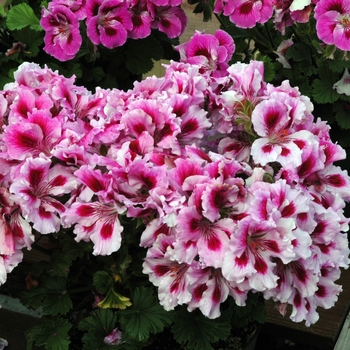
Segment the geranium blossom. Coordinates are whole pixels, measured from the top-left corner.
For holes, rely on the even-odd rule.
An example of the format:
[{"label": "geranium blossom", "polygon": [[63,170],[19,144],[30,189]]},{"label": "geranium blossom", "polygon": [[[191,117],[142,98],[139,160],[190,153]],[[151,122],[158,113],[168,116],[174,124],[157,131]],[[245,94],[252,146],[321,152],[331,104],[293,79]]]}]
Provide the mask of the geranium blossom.
[{"label": "geranium blossom", "polygon": [[131,18],[131,13],[128,11],[126,2],[119,0],[87,0],[86,6],[87,10],[87,19],[86,23],[87,27],[87,34],[91,41],[96,45],[101,44],[110,49],[123,45],[126,41],[128,35],[128,31],[132,29],[133,26]]},{"label": "geranium blossom", "polygon": [[62,61],[66,61],[74,58],[77,53],[78,52],[82,42],[82,38],[79,29],[79,22],[76,16],[68,7],[61,5],[55,5],[54,3],[50,3],[48,10],[43,8],[40,24],[45,31],[44,44],[45,42],[44,50],[49,54]]},{"label": "geranium blossom", "polygon": [[230,18],[231,22],[242,28],[250,28],[254,27],[258,23],[265,23],[272,17],[273,9],[274,2],[270,0],[242,0],[226,1],[216,1],[214,12],[218,13],[222,12]]},{"label": "geranium blossom", "polygon": [[26,162],[21,168],[21,174],[11,186],[10,191],[16,195],[24,217],[33,223],[33,227],[39,232],[45,234],[59,231],[60,223],[59,215],[65,211],[65,206],[54,197],[61,196],[66,193],[69,193],[77,187],[77,181],[69,171],[58,164],[50,169],[51,160],[39,158],[27,158]]},{"label": "geranium blossom", "polygon": [[[93,255],[110,255],[118,251],[117,258],[127,252],[128,259],[116,265],[115,280],[121,278],[119,270],[135,262],[130,240],[144,250],[143,271],[157,290],[160,303],[167,311],[183,304],[190,312],[197,309],[208,318],[219,318],[222,306],[230,297],[238,307],[244,307],[252,294],[274,301],[282,312],[288,303],[292,308],[290,319],[310,325],[318,320],[317,307],[331,308],[342,288],[335,283],[342,269],[350,264],[347,235],[349,220],[344,214],[345,202],[350,200],[350,182],[348,173],[333,163],[345,158],[345,151],[330,139],[330,127],[319,119],[314,120],[312,102],[286,80],[276,87],[264,81],[264,63],[255,61],[227,66],[235,47],[231,39],[220,30],[213,35],[196,32],[193,40],[178,47],[181,62],[170,62],[163,78],[149,77],[126,92],[115,89],[98,89],[93,93],[75,85],[74,78],[65,78],[47,68],[25,63],[14,74],[15,82],[7,85],[0,101],[0,111],[3,122],[0,143],[0,176],[2,183],[0,194],[0,283],[5,282],[7,273],[21,260],[21,248],[31,248],[33,240],[31,227],[40,233],[67,234],[78,242],[91,242],[85,246]],[[119,39],[143,34],[143,24],[132,34],[132,18],[125,3],[90,0],[87,5],[87,18],[97,44],[117,44]],[[154,29],[161,23],[172,36],[183,31],[181,19],[174,17],[179,10],[176,0],[174,12],[162,1],[146,5],[142,2],[129,4],[133,11],[151,9]],[[104,341],[117,344],[120,334],[114,329]],[[248,12],[269,13],[271,4],[266,2],[266,12],[259,12],[249,1]],[[124,20],[127,24],[121,36],[117,33]]]},{"label": "geranium blossom", "polygon": [[315,9],[316,29],[318,37],[327,44],[334,45],[340,49],[346,51],[350,51],[350,5],[347,1],[339,0],[335,3],[330,0],[320,0],[317,4]]}]

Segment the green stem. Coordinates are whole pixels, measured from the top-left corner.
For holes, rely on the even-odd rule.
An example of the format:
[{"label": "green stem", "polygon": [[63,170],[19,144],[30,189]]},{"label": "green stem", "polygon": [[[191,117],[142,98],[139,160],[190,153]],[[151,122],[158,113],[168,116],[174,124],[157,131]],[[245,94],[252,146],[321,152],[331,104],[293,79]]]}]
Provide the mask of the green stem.
[{"label": "green stem", "polygon": [[269,52],[270,53],[274,51],[274,49],[271,45],[270,41],[266,39],[266,37],[260,33],[259,29],[256,27],[255,27],[251,29],[256,37],[257,38],[253,38],[253,39],[255,42],[260,44],[266,48]]},{"label": "green stem", "polygon": [[[273,38],[272,38],[270,30],[266,22],[264,25],[265,30],[267,34],[267,36],[269,40],[269,41],[273,48],[275,47],[275,44]],[[273,49],[272,50],[273,52]]]},{"label": "green stem", "polygon": [[220,24],[223,30],[224,29],[225,31],[226,27],[226,26],[224,22],[221,18],[221,16],[220,16],[216,13],[214,13],[214,14],[216,18]]}]

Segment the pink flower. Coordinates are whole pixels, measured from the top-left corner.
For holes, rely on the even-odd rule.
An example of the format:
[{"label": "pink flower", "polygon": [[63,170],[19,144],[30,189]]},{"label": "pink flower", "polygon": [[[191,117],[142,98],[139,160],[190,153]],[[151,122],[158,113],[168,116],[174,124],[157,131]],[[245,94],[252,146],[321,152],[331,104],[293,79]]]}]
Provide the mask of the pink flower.
[{"label": "pink flower", "polygon": [[24,217],[33,223],[33,227],[39,232],[45,234],[53,232],[58,232],[60,227],[60,220],[59,215],[63,214],[65,210],[65,206],[56,198],[70,192],[77,187],[77,182],[75,178],[67,169],[58,164],[50,169],[51,161],[43,158],[27,158],[20,171],[20,175],[13,183],[9,190],[16,195]]},{"label": "pink flower", "polygon": [[231,22],[241,28],[250,28],[254,27],[258,23],[265,23],[272,17],[274,1],[268,0],[235,0],[231,2],[229,1],[222,1],[222,4],[216,4],[214,12],[222,12],[219,10],[223,10],[225,16],[229,16]]},{"label": "pink flower", "polygon": [[316,25],[316,29],[318,37],[327,44],[334,45],[340,49],[346,51],[350,51],[350,4],[344,0],[338,0],[335,2],[332,0],[320,0],[317,4],[315,10],[315,17],[317,20]]},{"label": "pink flower", "polygon": [[239,222],[230,239],[230,248],[225,255],[222,267],[223,276],[230,281],[241,283],[244,279],[248,278],[250,288],[258,291],[262,291],[276,287],[278,278],[273,272],[274,263],[271,258],[276,257],[283,259],[286,263],[292,260],[293,256],[291,241],[285,240],[281,240],[280,235],[274,226],[265,221],[257,222],[250,217],[246,217]]},{"label": "pink flower", "polygon": [[64,222],[68,227],[75,224],[74,232],[76,235],[76,241],[92,241],[94,245],[93,255],[109,255],[119,250],[121,244],[123,227],[120,223],[119,216],[125,209],[112,201],[108,203],[92,202],[86,203],[74,202],[71,206],[62,216]]},{"label": "pink flower", "polygon": [[126,2],[119,0],[87,0],[87,19],[86,23],[87,27],[87,35],[92,42],[97,45],[101,44],[110,49],[121,46],[125,43],[128,35],[128,31],[132,30],[133,26],[130,12],[128,11]]},{"label": "pink flower", "polygon": [[291,163],[295,166],[299,166],[301,163],[302,150],[306,147],[306,139],[309,144],[315,143],[314,137],[309,131],[305,130],[299,131],[294,133],[290,127],[290,119],[288,116],[288,107],[279,100],[270,99],[261,102],[257,105],[252,114],[252,121],[254,129],[260,137],[252,143],[252,156],[256,162],[265,165],[269,162],[279,161],[283,166]]},{"label": "pink flower", "polygon": [[42,16],[40,22],[41,25],[45,31],[44,44],[45,42],[44,50],[49,54],[62,61],[66,61],[74,58],[80,47],[82,42],[82,38],[80,34],[78,18],[66,6],[60,5],[55,6],[50,4],[48,10],[43,7]]},{"label": "pink flower", "polygon": [[6,143],[7,149],[6,153],[10,159],[14,159],[23,160],[31,156],[38,156],[42,153],[48,156],[56,142],[61,138],[61,123],[57,118],[52,118],[49,111],[45,110],[35,110],[31,113],[29,113],[28,119],[23,119],[21,123],[11,124],[5,129],[3,140]]},{"label": "pink flower", "polygon": [[34,238],[31,227],[27,221],[22,218],[21,214],[20,207],[11,200],[9,191],[0,187],[0,206],[1,204],[0,213],[0,255],[11,255],[16,253],[16,250],[26,247],[30,251]]},{"label": "pink flower", "polygon": [[187,278],[188,270],[191,265],[184,263],[180,263],[173,258],[173,252],[172,245],[174,241],[174,236],[167,236],[161,233],[152,247],[148,249],[146,257],[143,264],[143,273],[148,274],[151,282],[158,287],[158,295],[160,303],[164,308],[166,310],[173,310],[176,306],[189,302],[192,297],[188,289],[188,282]]},{"label": "pink flower", "polygon": [[79,20],[82,20],[86,18],[86,11],[85,6],[86,0],[54,0],[51,2],[55,5],[63,5],[70,9],[76,16]]},{"label": "pink flower", "polygon": [[122,344],[122,332],[116,328],[115,327],[104,339],[104,343],[108,345],[118,345]]},{"label": "pink flower", "polygon": [[132,29],[128,32],[129,37],[133,39],[140,39],[148,37],[151,33],[151,28],[152,18],[151,13],[149,7],[151,6],[147,0],[131,0],[129,9],[133,25]]},{"label": "pink flower", "polygon": [[212,266],[217,267],[221,266],[224,255],[229,243],[230,234],[234,229],[235,226],[232,219],[221,219],[215,222],[211,222],[200,214],[195,207],[182,208],[178,215],[177,236],[180,240],[184,240],[184,242],[195,241],[197,247],[200,260],[205,266]]},{"label": "pink flower", "polygon": [[152,28],[157,29],[162,32],[163,32],[170,38],[174,38],[178,37],[185,31],[187,23],[187,17],[183,9],[179,6],[161,6],[161,7],[155,7],[154,20],[152,23]]},{"label": "pink flower", "polygon": [[187,42],[179,45],[175,48],[179,51],[181,60],[188,63],[200,65],[204,70],[214,71],[222,69],[226,70],[228,66],[227,63],[230,60],[235,49],[234,43],[231,37],[227,33],[222,30],[217,30],[214,35],[201,33],[196,31],[193,37]]}]

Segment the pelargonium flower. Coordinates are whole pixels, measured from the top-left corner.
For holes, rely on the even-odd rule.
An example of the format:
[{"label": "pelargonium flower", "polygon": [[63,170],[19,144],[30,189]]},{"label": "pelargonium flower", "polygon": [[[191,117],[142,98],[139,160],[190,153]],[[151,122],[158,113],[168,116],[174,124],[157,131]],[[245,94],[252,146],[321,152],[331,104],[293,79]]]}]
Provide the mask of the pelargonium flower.
[{"label": "pelargonium flower", "polygon": [[54,0],[51,2],[55,5],[63,5],[70,9],[76,16],[79,20],[82,20],[86,18],[86,10],[85,6],[86,4],[86,0]]},{"label": "pelargonium flower", "polygon": [[149,9],[150,3],[146,0],[132,0],[129,4],[129,12],[131,13],[131,17],[133,25],[132,29],[128,31],[128,36],[133,39],[140,39],[145,38],[149,36],[151,32],[151,24],[153,20],[151,14],[151,10]]},{"label": "pelargonium flower", "polygon": [[161,6],[155,8],[154,13],[154,19],[151,24],[151,27],[160,31],[164,33],[170,38],[174,38],[178,37],[185,31],[187,23],[187,17],[183,9],[179,6]]},{"label": "pelargonium flower", "polygon": [[217,30],[214,35],[207,34],[196,31],[193,37],[188,42],[181,44],[176,47],[180,54],[182,61],[193,64],[199,65],[206,70],[214,71],[221,70],[226,70],[228,66],[227,64],[231,58],[235,49],[235,45],[231,37],[227,33],[222,30]]},{"label": "pelargonium flower", "polygon": [[17,200],[24,217],[33,223],[33,227],[40,233],[45,234],[58,231],[60,227],[61,223],[59,216],[65,212],[65,206],[54,196],[60,196],[70,192],[77,187],[77,181],[70,171],[58,164],[50,169],[51,161],[48,159],[37,157],[39,158],[27,158],[20,171],[20,176],[14,181],[10,187],[10,191],[17,196]]},{"label": "pelargonium flower", "polygon": [[215,7],[214,12],[218,13],[222,12],[229,17],[230,21],[236,25],[241,28],[250,28],[254,27],[258,23],[264,23],[268,21],[272,16],[273,11],[274,1],[270,0],[235,0],[233,1],[217,1]]},{"label": "pelargonium flower", "polygon": [[79,22],[76,16],[68,7],[61,5],[55,5],[50,3],[48,10],[43,7],[40,24],[45,31],[44,44],[45,42],[44,50],[49,54],[62,61],[73,59],[79,50],[82,43],[82,38],[79,29]]},{"label": "pelargonium flower", "polygon": [[[288,304],[292,306],[291,320],[304,321],[308,325],[318,320],[317,307],[332,307],[341,289],[335,282],[342,268],[347,268],[350,262],[347,233],[350,221],[344,215],[345,202],[350,200],[350,181],[348,173],[332,163],[345,158],[345,151],[331,140],[329,126],[320,120],[314,120],[312,102],[286,81],[275,87],[265,82],[262,62],[240,63],[224,68],[234,48],[232,41],[219,30],[215,35],[198,34],[193,42],[183,46],[182,62],[170,62],[163,78],[150,77],[128,91],[96,89],[94,94],[74,85],[74,77],[66,79],[48,69],[32,64],[23,64],[15,75],[15,82],[6,86],[6,91],[0,94],[1,112],[4,122],[0,158],[0,176],[2,187],[0,194],[0,284],[21,257],[18,248],[31,246],[31,227],[42,233],[65,231],[75,235],[75,240],[92,242],[91,252],[95,255],[107,255],[124,251],[122,244],[138,237],[136,243],[146,250],[143,271],[157,290],[161,305],[168,311],[185,303],[189,312],[197,309],[209,318],[219,317],[222,305],[230,296],[238,306],[244,307],[250,293],[257,293],[266,299],[272,299],[281,309]],[[89,0],[88,17],[99,25],[106,24],[103,19],[117,14],[116,8],[127,10],[121,3]],[[176,22],[171,32],[182,29],[180,22],[166,16],[177,12],[167,12],[169,8],[149,3],[156,29],[159,20],[155,14],[166,13],[164,27]],[[124,222],[131,226],[143,222],[143,231],[129,237]],[[111,343],[118,342],[119,333],[115,330],[104,340]],[[216,63],[205,73],[201,62]],[[187,63],[192,59],[200,64]]]},{"label": "pelargonium flower", "polygon": [[128,35],[128,31],[132,30],[133,26],[131,14],[128,10],[126,2],[121,0],[87,0],[86,6],[87,10],[87,18],[86,22],[87,28],[87,35],[92,42],[97,45],[101,44],[110,49],[121,46],[125,43]]},{"label": "pelargonium flower", "polygon": [[300,131],[293,133],[290,127],[290,120],[288,114],[288,107],[279,100],[270,99],[263,101],[257,105],[252,114],[252,122],[255,130],[261,138],[254,141],[252,145],[252,155],[255,161],[260,163],[261,165],[265,165],[269,162],[279,161],[281,165],[285,165],[291,163],[295,166],[299,166],[301,163],[302,149],[305,148],[307,143],[311,144],[316,142],[312,133],[306,130]]},{"label": "pelargonium flower", "polygon": [[319,38],[327,44],[334,45],[340,49],[346,51],[350,51],[350,3],[344,0],[338,0],[335,2],[332,0],[320,0],[316,5],[315,11],[316,25],[316,31]]},{"label": "pelargonium flower", "polygon": [[5,130],[3,136],[3,140],[6,144],[7,147],[6,152],[8,158],[13,159],[23,160],[31,156],[37,156],[41,153],[49,155],[55,143],[60,139],[62,128],[60,120],[52,117],[49,111],[45,110],[35,110],[28,115],[28,119],[24,119],[19,123],[9,125]]}]

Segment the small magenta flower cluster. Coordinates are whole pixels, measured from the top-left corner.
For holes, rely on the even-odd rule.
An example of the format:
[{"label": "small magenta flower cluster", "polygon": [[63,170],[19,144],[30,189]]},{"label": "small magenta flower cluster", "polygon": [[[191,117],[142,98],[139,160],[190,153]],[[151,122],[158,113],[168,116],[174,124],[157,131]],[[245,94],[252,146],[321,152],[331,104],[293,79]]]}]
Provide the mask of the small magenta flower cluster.
[{"label": "small magenta flower cluster", "polygon": [[350,51],[350,3],[346,0],[217,0],[215,4],[214,13],[221,13],[229,18],[232,23],[241,28],[251,28],[255,27],[257,23],[263,24],[271,20],[274,22],[276,28],[284,35],[286,28],[298,23],[307,23],[312,15],[316,20],[316,29],[318,37],[325,43],[329,45],[334,45],[338,48],[345,51]]},{"label": "small magenta flower cluster", "polygon": [[186,28],[187,18],[181,6],[181,0],[80,0],[76,1],[70,0],[54,0],[49,3],[48,8],[43,8],[40,24],[45,31],[44,44],[44,51],[61,61],[66,61],[74,58],[80,49],[82,42],[82,37],[80,29],[80,21],[85,21],[87,36],[94,45],[102,45],[109,49],[115,48],[124,45],[127,39],[141,39],[149,36],[152,29],[156,29],[166,34],[168,38],[174,38],[180,36]]}]

